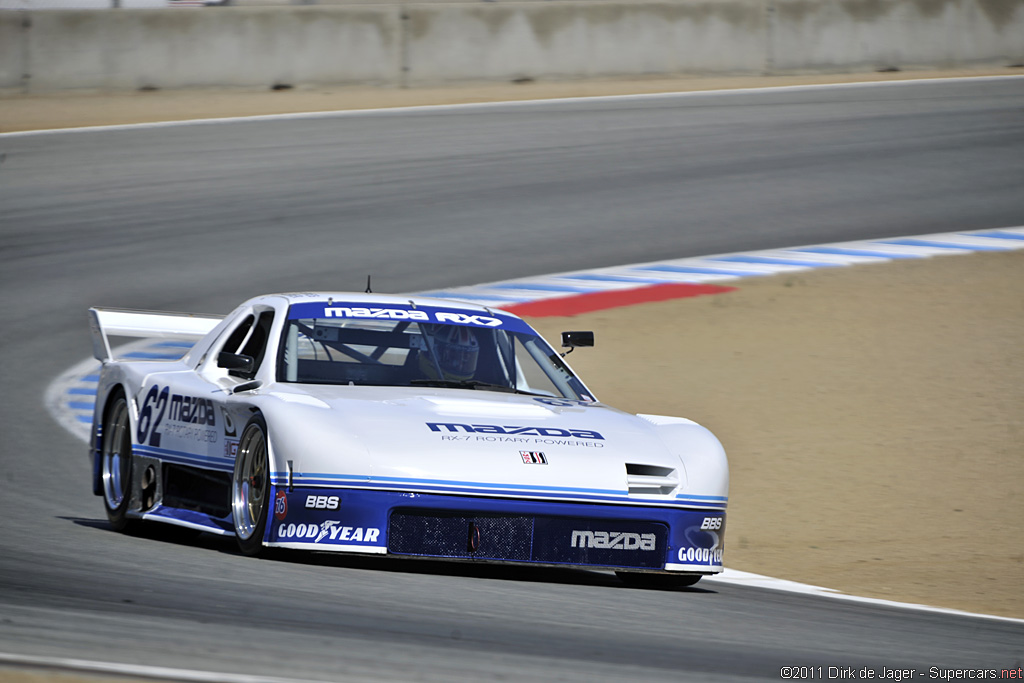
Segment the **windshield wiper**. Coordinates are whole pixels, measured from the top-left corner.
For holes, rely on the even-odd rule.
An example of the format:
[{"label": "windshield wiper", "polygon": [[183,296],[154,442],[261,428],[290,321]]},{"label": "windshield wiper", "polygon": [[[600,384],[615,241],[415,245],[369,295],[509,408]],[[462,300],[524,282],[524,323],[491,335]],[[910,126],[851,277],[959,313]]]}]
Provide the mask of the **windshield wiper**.
[{"label": "windshield wiper", "polygon": [[478,389],[485,390],[530,395],[543,395],[518,389],[510,386],[486,382],[478,380],[465,380],[431,379],[428,378],[424,379],[412,379],[409,384],[416,386],[428,386],[452,388]]}]

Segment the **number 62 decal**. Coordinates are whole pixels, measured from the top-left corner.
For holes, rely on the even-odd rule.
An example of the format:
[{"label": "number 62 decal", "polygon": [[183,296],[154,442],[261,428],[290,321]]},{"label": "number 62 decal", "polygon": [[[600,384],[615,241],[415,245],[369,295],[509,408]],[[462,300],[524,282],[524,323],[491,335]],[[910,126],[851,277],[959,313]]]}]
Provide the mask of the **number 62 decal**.
[{"label": "number 62 decal", "polygon": [[[136,435],[138,444],[145,444],[148,436],[149,446],[160,447],[161,435],[158,429],[165,414],[169,396],[169,387],[164,387],[162,390],[155,384],[150,390],[143,402],[139,415]],[[154,420],[153,416],[154,410],[158,411]]]}]

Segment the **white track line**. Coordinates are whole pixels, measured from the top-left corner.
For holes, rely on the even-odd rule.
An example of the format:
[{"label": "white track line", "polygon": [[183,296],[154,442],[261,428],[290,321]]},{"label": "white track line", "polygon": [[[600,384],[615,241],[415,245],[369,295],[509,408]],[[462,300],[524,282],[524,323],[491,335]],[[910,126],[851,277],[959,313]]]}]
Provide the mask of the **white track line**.
[{"label": "white track line", "polygon": [[931,78],[926,77],[895,80],[842,83],[765,86],[744,88],[657,93],[644,93],[620,95],[589,96],[473,103],[428,105],[315,112],[305,112],[213,118],[97,126],[93,126],[0,133],[0,138],[7,138],[87,132],[135,130],[242,122],[260,122],[290,120],[298,120],[419,113],[432,113],[526,106],[543,104],[591,103],[640,101],[661,98],[682,98],[777,92],[793,92],[838,89],[847,89],[972,81],[978,82],[1024,78],[1018,75],[992,75]]},{"label": "white track line", "polygon": [[66,658],[42,657],[5,653],[0,653],[0,664],[17,665],[36,668],[55,669],[69,671],[140,677],[174,681],[204,683],[310,683],[311,679],[294,679],[182,669],[142,665],[135,665]]},{"label": "white track line", "polygon": [[907,603],[883,599],[864,597],[842,593],[834,589],[827,588],[730,569],[726,569],[720,574],[703,578],[700,585],[709,582],[754,587],[846,601],[892,608],[905,609],[957,616],[980,618],[1024,625],[1024,619],[977,613],[913,603]]}]

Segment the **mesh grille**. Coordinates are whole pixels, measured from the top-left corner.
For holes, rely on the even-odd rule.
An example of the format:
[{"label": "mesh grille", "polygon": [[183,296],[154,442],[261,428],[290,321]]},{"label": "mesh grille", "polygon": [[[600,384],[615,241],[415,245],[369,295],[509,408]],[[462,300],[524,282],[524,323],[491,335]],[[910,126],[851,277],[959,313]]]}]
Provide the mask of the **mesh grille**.
[{"label": "mesh grille", "polygon": [[533,518],[518,516],[468,516],[418,512],[395,512],[391,518],[389,528],[389,549],[392,553],[457,558],[471,558],[522,561],[529,561],[533,526]]},{"label": "mesh grille", "polygon": [[637,521],[580,519],[543,516],[474,514],[405,509],[393,511],[389,522],[388,547],[390,553],[434,557],[618,567],[661,568],[664,562],[667,528],[665,524]]}]

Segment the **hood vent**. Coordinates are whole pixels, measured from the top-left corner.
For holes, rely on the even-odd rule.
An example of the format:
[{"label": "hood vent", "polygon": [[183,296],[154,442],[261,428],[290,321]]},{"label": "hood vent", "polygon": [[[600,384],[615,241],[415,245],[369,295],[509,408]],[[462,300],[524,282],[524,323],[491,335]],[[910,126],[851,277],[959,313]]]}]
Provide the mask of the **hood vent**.
[{"label": "hood vent", "polygon": [[626,476],[629,495],[667,495],[673,493],[680,483],[678,474],[675,469],[661,466],[635,463],[626,463]]}]

